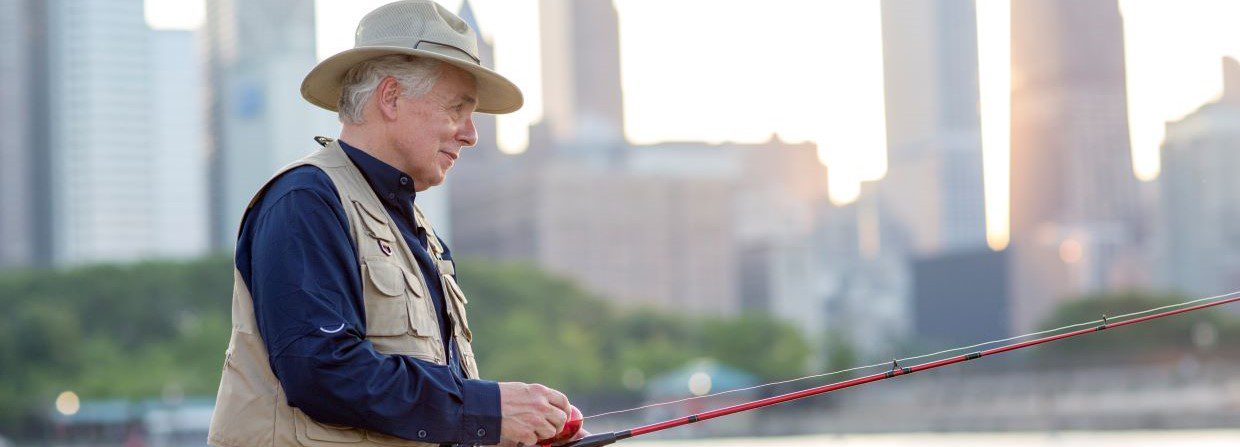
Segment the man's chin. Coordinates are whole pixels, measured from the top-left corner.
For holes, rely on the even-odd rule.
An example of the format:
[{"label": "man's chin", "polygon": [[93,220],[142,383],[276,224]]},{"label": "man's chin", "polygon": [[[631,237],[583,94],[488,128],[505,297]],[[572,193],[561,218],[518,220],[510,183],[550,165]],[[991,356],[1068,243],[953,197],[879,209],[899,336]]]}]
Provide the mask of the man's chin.
[{"label": "man's chin", "polygon": [[434,187],[442,185],[446,180],[446,176],[447,172],[445,171],[444,173],[436,178],[426,182],[428,189]]}]

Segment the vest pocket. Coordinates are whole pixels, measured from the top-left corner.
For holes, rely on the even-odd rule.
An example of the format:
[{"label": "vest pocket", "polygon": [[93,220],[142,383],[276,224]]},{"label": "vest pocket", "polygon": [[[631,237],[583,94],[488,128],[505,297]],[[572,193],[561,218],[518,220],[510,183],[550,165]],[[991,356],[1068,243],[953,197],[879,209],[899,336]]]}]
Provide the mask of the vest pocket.
[{"label": "vest pocket", "polygon": [[425,309],[430,305],[424,298],[420,287],[414,288],[409,278],[413,275],[398,265],[378,256],[364,258],[363,273],[365,277],[364,301],[366,318],[366,339],[370,341],[378,352],[391,355],[408,355],[436,363],[442,363],[442,349],[436,349],[439,342],[438,327]]},{"label": "vest pocket", "polygon": [[363,431],[352,427],[330,424],[325,424],[317,422],[294,407],[293,411],[296,436],[300,443],[307,446],[328,446],[343,443],[355,443],[363,441],[364,437]]},{"label": "vest pocket", "polygon": [[448,294],[456,321],[454,337],[461,355],[461,359],[470,378],[479,378],[478,374],[475,356],[472,347],[472,332],[469,327],[466,309],[467,299],[452,275],[443,274],[440,278]]},{"label": "vest pocket", "polygon": [[463,292],[453,277],[445,274],[441,275],[441,279],[451,299],[453,308],[457,318],[456,335],[461,336],[472,343],[472,333],[469,326],[465,305],[468,302]]},{"label": "vest pocket", "polygon": [[359,201],[352,200],[358,210],[367,234],[371,237],[389,242],[394,242],[396,237],[387,223],[387,221],[383,216],[387,214],[384,212],[371,210]]},{"label": "vest pocket", "polygon": [[409,316],[409,308],[406,295],[406,284],[403,271],[400,267],[385,260],[369,258],[365,261],[365,284],[364,299],[366,319],[366,332],[368,336],[390,336],[406,334],[412,329]]}]

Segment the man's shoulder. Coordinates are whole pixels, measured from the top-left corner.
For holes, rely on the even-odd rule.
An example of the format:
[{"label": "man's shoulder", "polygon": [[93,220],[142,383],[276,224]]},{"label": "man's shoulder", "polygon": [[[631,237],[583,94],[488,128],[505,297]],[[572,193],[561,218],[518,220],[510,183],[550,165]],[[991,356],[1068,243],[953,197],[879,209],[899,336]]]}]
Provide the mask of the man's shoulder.
[{"label": "man's shoulder", "polygon": [[307,164],[293,168],[281,174],[270,181],[260,201],[273,202],[284,196],[296,191],[303,191],[320,194],[327,196],[337,196],[337,190],[330,177],[323,170],[316,166]]},{"label": "man's shoulder", "polygon": [[268,182],[258,193],[258,200],[247,209],[242,219],[237,246],[237,266],[247,266],[241,270],[243,275],[248,275],[248,267],[252,251],[259,250],[254,244],[261,244],[260,240],[265,240],[273,235],[287,235],[292,230],[318,232],[331,231],[337,222],[342,227],[347,227],[347,217],[331,179],[324,171],[314,165],[304,165],[287,170]]},{"label": "man's shoulder", "polygon": [[310,206],[318,202],[339,206],[340,202],[336,187],[326,172],[314,165],[303,165],[288,170],[271,180],[266,186],[258,200],[254,205],[254,210],[263,215],[273,205],[286,199],[297,200],[299,206]]}]

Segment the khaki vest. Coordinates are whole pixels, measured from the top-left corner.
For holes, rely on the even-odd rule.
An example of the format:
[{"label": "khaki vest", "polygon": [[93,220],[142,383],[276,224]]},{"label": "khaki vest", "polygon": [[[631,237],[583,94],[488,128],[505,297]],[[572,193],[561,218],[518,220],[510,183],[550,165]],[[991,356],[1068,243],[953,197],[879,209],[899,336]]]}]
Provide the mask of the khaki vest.
[{"label": "khaki vest", "polygon": [[[406,355],[439,364],[448,364],[436,314],[426,279],[405,239],[377,196],[337,142],[331,140],[320,150],[283,168],[259,190],[248,206],[254,206],[275,177],[297,166],[313,165],[327,173],[336,188],[347,215],[360,262],[368,339],[380,353]],[[208,439],[209,444],[224,447],[277,446],[435,446],[357,428],[319,423],[288,404],[286,397],[270,365],[264,343],[258,332],[251,295],[239,272],[234,269],[234,288],[232,302],[232,328]],[[453,277],[454,263],[442,258],[443,249],[421,210],[416,209],[416,223],[427,230],[431,254],[442,274],[434,286],[442,288],[449,320],[455,322],[453,334],[469,379],[478,377],[465,308],[467,300]]]}]

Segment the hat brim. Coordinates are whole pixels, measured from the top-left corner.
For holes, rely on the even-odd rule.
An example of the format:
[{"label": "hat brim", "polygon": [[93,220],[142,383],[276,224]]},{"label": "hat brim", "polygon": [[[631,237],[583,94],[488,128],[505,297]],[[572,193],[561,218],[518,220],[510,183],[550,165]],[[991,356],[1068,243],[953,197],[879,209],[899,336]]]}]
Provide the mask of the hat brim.
[{"label": "hat brim", "polygon": [[495,114],[511,113],[521,108],[523,104],[523,95],[518,87],[500,74],[475,63],[428,51],[394,46],[367,46],[347,50],[327,58],[314,67],[305,77],[301,86],[302,96],[311,104],[334,112],[338,112],[338,105],[341,94],[343,79],[348,70],[360,62],[379,57],[398,54],[435,59],[463,70],[474,76],[476,82],[478,101],[477,112]]}]

